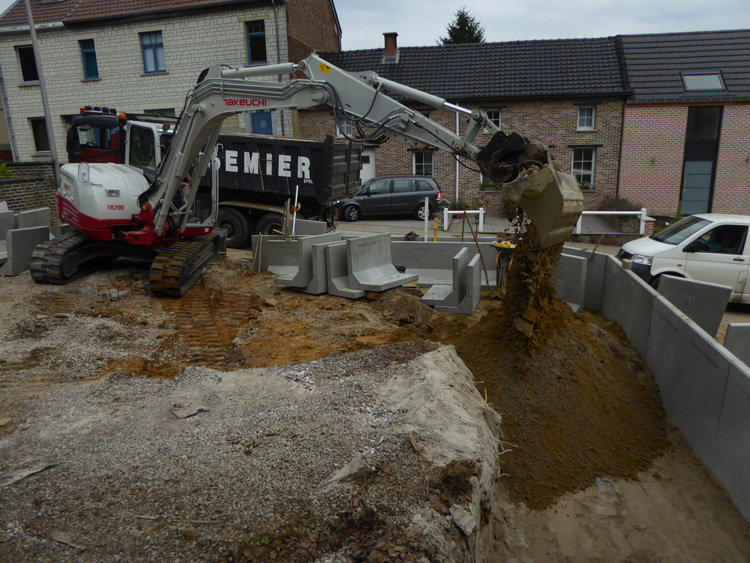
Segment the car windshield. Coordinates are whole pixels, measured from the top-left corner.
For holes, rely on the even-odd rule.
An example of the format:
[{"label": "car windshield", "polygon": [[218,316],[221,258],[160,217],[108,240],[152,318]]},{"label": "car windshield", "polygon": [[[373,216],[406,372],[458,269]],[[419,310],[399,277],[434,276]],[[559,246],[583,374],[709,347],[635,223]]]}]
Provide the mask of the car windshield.
[{"label": "car windshield", "polygon": [[693,234],[701,229],[710,223],[710,221],[693,216],[690,216],[683,219],[666,228],[658,233],[650,236],[653,240],[672,245],[678,245]]}]

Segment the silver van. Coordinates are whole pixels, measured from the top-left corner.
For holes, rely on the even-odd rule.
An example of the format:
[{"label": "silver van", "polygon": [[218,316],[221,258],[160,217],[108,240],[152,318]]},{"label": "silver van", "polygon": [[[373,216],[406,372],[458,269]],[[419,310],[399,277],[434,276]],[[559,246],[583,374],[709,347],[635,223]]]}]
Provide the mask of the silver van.
[{"label": "silver van", "polygon": [[750,230],[750,216],[711,214],[697,214],[682,219],[656,234],[629,242],[622,246],[617,257],[632,260],[632,271],[654,287],[657,287],[661,276],[666,274],[733,287],[730,301],[750,304],[750,284],[747,279],[750,272],[750,242],[747,235]]}]

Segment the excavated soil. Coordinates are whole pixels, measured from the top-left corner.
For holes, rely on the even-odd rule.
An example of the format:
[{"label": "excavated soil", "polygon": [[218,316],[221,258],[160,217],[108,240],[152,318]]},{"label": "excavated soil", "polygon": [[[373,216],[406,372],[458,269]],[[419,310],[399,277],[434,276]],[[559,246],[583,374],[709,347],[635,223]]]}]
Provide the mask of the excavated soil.
[{"label": "excavated soil", "polygon": [[[500,488],[511,504],[541,511],[602,479],[634,479],[663,459],[664,452],[687,451],[669,435],[653,377],[617,325],[589,312],[576,316],[567,305],[553,299],[548,286],[532,287],[522,282],[533,272],[554,267],[554,250],[545,255],[517,260],[520,276],[509,275],[509,287],[518,282],[523,289],[502,301],[487,293],[473,316],[444,315],[420,303],[421,289],[400,288],[356,301],[328,296],[310,296],[279,288],[271,276],[246,270],[247,255],[236,251],[208,270],[184,299],[152,299],[148,294],[145,269],[133,267],[94,274],[89,280],[63,287],[36,286],[26,279],[28,296],[2,312],[8,329],[6,345],[16,345],[19,353],[0,357],[2,416],[12,418],[26,397],[45,384],[97,379],[112,373],[172,380],[187,367],[199,365],[220,370],[295,364],[337,354],[423,340],[452,344],[474,375],[477,388],[502,416],[503,433]],[[750,554],[750,535],[745,524],[732,523],[741,553]],[[84,331],[95,331],[99,345],[95,350],[78,348],[90,340]],[[64,325],[70,338],[61,341],[55,334]],[[0,428],[0,436],[10,433],[12,425]],[[716,488],[710,477],[705,476],[705,486]],[[1,280],[5,291],[12,289],[7,280]],[[87,324],[76,324],[79,318],[89,319]],[[439,498],[440,490],[426,491]]]}]

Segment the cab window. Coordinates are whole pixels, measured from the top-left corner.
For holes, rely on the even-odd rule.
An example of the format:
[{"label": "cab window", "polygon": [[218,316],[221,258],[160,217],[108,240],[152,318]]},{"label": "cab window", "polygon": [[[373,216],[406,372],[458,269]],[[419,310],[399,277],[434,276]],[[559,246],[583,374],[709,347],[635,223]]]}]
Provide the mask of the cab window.
[{"label": "cab window", "polygon": [[748,227],[739,225],[722,225],[708,231],[699,238],[706,244],[707,252],[714,253],[737,255],[742,254],[747,236]]}]

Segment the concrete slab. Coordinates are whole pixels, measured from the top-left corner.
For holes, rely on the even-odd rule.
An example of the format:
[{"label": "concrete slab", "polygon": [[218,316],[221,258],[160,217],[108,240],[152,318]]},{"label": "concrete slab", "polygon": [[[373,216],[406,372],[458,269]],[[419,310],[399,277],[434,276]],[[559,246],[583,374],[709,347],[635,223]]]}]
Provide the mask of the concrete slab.
[{"label": "concrete slab", "polygon": [[658,294],[655,290],[646,284],[636,275],[630,271],[622,269],[620,261],[608,254],[605,258],[605,278],[603,286],[601,313],[605,318],[616,320],[626,333],[630,341],[642,357],[647,357],[653,302]]},{"label": "concrete slab", "polygon": [[722,285],[703,282],[665,275],[661,277],[657,291],[661,294],[700,326],[712,337],[716,336],[724,313],[732,291],[731,287]]},{"label": "concrete slab", "polygon": [[655,375],[667,416],[676,421],[692,448],[709,467],[715,453],[715,441],[730,367],[734,360],[733,356],[674,305],[661,295],[654,299],[646,360]]},{"label": "concrete slab", "polygon": [[326,234],[328,226],[326,222],[322,221],[313,221],[301,219],[298,218],[296,221],[290,221],[290,226],[289,230],[290,234],[293,232],[295,236],[312,235],[319,235]]},{"label": "concrete slab", "polygon": [[[750,366],[750,323],[730,323],[727,327],[724,343],[724,347],[740,359],[746,366]],[[748,411],[750,412],[750,407]]]},{"label": "concrete slab", "polygon": [[31,255],[35,247],[43,241],[49,240],[50,234],[48,226],[42,226],[20,229],[13,229],[8,231],[6,240],[7,250],[7,260],[0,268],[0,273],[9,276],[14,276],[20,274],[28,269]]},{"label": "concrete slab", "polygon": [[326,259],[326,267],[328,292],[330,295],[339,296],[352,299],[357,299],[365,296],[366,292],[364,290],[350,287],[349,282],[348,250],[347,245],[349,241],[344,241],[339,243],[333,243],[325,245],[324,248]]},{"label": "concrete slab", "polygon": [[51,212],[50,208],[46,207],[20,212],[17,215],[17,228],[20,229],[35,227],[49,227],[51,223]]},{"label": "concrete slab", "polygon": [[556,272],[556,284],[557,292],[556,297],[569,304],[574,312],[578,313],[582,311],[584,306],[586,277],[586,258],[567,254],[562,254],[558,260]]},{"label": "concrete slab", "polygon": [[728,491],[735,505],[745,518],[750,522],[750,479],[748,479],[748,468],[750,468],[750,420],[750,369],[746,366],[732,365],[728,371],[726,390],[715,439],[715,455],[707,464],[712,472]]},{"label": "concrete slab", "polygon": [[378,234],[370,236],[347,240],[347,261],[349,277],[349,284],[352,288],[378,292],[397,287],[417,280],[418,276],[414,274],[400,274],[393,264],[391,250],[391,237],[387,234]]}]

